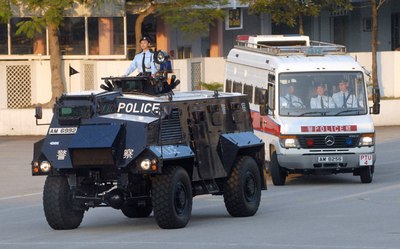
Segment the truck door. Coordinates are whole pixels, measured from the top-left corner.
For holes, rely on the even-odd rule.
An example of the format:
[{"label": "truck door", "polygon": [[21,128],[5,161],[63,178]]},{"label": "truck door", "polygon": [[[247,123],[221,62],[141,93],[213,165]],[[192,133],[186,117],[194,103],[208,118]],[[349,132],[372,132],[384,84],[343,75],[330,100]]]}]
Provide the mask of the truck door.
[{"label": "truck door", "polygon": [[214,177],[214,166],[212,158],[213,158],[210,144],[209,129],[207,119],[207,114],[206,105],[200,104],[195,105],[191,106],[190,117],[190,122],[189,126],[192,146],[196,154],[196,164],[199,176],[203,179],[209,179]]}]

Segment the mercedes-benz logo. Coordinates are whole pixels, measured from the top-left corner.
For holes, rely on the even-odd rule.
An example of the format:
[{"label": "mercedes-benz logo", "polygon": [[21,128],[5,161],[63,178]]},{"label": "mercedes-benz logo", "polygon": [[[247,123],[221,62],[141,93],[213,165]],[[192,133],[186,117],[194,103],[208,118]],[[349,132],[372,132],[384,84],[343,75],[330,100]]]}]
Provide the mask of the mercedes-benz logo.
[{"label": "mercedes-benz logo", "polygon": [[325,139],[325,143],[327,146],[331,146],[334,145],[335,141],[334,137],[330,135],[328,136],[326,136]]}]

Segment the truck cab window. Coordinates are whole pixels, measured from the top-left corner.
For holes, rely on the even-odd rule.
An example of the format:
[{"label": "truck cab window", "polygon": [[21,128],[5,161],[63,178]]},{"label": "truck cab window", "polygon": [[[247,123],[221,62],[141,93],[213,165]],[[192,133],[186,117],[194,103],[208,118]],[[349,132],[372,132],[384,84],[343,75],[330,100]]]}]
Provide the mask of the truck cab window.
[{"label": "truck cab window", "polygon": [[363,81],[363,74],[360,72],[304,72],[300,73],[283,73],[279,75],[279,107],[280,115],[285,116],[319,116],[356,115],[364,115],[367,111],[367,103]]}]

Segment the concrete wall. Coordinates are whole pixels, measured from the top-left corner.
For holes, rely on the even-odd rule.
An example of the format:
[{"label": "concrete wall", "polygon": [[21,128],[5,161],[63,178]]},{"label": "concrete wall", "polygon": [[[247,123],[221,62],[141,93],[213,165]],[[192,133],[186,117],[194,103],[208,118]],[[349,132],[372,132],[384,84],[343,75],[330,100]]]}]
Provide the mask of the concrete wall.
[{"label": "concrete wall", "polygon": [[[399,111],[397,109],[400,105],[400,99],[395,99],[397,100],[381,100],[381,109],[380,114],[376,115],[372,115],[372,117],[373,121],[376,126],[389,126],[400,125],[400,118],[395,114]],[[370,106],[372,106],[372,103],[370,103]]]},{"label": "concrete wall", "polygon": [[[20,109],[16,110],[6,109],[0,109],[0,136],[9,135],[45,135],[49,127],[48,125],[41,125],[37,126],[35,122],[35,111],[34,107],[29,109]],[[39,120],[39,124],[48,124],[52,117],[52,109],[43,109],[43,119]]]},{"label": "concrete wall", "polygon": [[[378,80],[380,87],[381,95],[387,97],[393,97],[400,98],[400,70],[399,72],[400,64],[400,50],[395,52],[377,52],[378,76]],[[371,72],[372,64],[372,57],[371,53],[367,52],[362,52],[358,53],[351,53],[352,56],[363,66],[369,71]]]}]

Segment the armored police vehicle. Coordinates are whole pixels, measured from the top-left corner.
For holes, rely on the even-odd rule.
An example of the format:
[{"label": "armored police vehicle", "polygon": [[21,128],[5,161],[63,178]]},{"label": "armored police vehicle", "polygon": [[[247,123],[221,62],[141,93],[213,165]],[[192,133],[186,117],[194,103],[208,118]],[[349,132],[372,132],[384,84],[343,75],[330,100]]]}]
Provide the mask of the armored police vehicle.
[{"label": "armored police vehicle", "polygon": [[[53,229],[73,229],[79,226],[86,211],[90,208],[106,206],[121,210],[124,215],[130,218],[147,217],[153,212],[159,227],[168,229],[185,227],[191,217],[192,199],[196,195],[210,194],[223,195],[226,208],[230,215],[241,217],[254,215],[258,210],[262,189],[266,188],[264,173],[264,143],[253,134],[249,105],[246,95],[235,93],[223,93],[208,91],[178,92],[173,94],[172,89],[180,82],[173,77],[169,84],[164,76],[153,79],[142,77],[114,77],[104,78],[105,83],[100,87],[106,91],[64,94],[57,100],[53,110],[54,114],[46,137],[35,144],[32,165],[32,175],[47,175],[43,195],[44,212],[48,223]],[[38,107],[36,116],[41,119],[41,111]]]},{"label": "armored police vehicle", "polygon": [[379,114],[379,88],[373,88],[373,105],[369,107],[367,91],[368,74],[347,52],[344,46],[310,40],[308,36],[292,35],[259,35],[257,36],[239,36],[237,45],[232,49],[227,57],[225,91],[243,93],[250,97],[250,105],[255,133],[265,141],[266,155],[272,180],[275,185],[284,185],[288,174],[294,173],[311,174],[325,174],[348,173],[359,176],[362,183],[370,183],[373,178],[375,159],[375,128],[370,114]]}]

